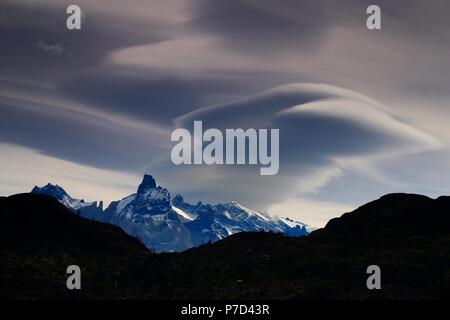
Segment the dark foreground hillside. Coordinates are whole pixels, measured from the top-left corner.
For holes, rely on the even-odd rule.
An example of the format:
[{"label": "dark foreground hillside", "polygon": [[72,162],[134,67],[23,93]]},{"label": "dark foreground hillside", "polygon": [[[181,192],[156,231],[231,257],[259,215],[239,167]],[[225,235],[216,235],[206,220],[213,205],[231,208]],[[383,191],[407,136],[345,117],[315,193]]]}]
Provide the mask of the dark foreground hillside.
[{"label": "dark foreground hillside", "polygon": [[[326,227],[303,238],[288,238],[280,235],[264,233],[247,233],[237,234],[218,242],[175,254],[152,254],[143,245],[114,226],[86,220],[73,214],[52,198],[39,195],[23,194],[0,199],[0,297],[18,299],[63,299],[70,298],[93,299],[192,299],[370,299],[374,298],[411,299],[450,298],[450,198],[444,197],[434,200],[418,195],[396,194],[385,196],[337,219],[330,221]],[[82,268],[82,290],[66,290],[66,267],[73,263]],[[382,290],[369,291],[366,287],[366,267],[374,264],[381,266]]]}]

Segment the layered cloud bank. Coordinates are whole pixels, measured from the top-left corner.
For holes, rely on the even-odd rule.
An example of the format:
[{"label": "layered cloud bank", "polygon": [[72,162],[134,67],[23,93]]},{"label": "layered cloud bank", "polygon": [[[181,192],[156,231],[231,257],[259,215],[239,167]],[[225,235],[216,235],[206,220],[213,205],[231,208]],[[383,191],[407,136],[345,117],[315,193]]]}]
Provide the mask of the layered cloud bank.
[{"label": "layered cloud bank", "polygon": [[[368,175],[374,174],[378,162],[385,159],[439,149],[442,145],[434,137],[412,126],[397,119],[377,102],[359,93],[328,85],[314,84],[291,84],[271,89],[239,101],[199,109],[176,119],[174,126],[191,129],[195,120],[202,120],[204,129],[217,128],[223,130],[227,128],[278,128],[280,132],[280,170],[278,175],[269,177],[259,176],[256,168],[251,166],[191,166],[191,170],[184,166],[176,167],[168,161],[160,164],[157,171],[170,180],[179,182],[179,188],[185,187],[184,193],[193,194],[206,194],[217,201],[216,196],[232,198],[238,198],[245,194],[245,198],[250,204],[266,208],[278,202],[277,207],[283,207],[282,202],[296,203],[293,199],[298,199],[310,193],[315,193],[326,185],[332,179],[344,175],[345,171],[354,169],[366,171]],[[206,178],[199,178],[202,171],[207,172]],[[297,206],[290,209],[303,211]],[[190,185],[189,181],[200,181]]]},{"label": "layered cloud bank", "polygon": [[[449,2],[444,0],[426,2],[419,0],[377,1],[382,10],[382,29],[373,33],[366,28],[366,8],[372,1],[290,0],[233,0],[109,1],[107,6],[86,0],[77,1],[83,12],[82,30],[70,33],[65,27],[65,10],[71,1],[28,0],[5,0],[0,5],[0,42],[0,113],[1,195],[28,190],[32,185],[47,181],[63,184],[89,200],[91,191],[105,195],[104,200],[127,194],[144,171],[153,172],[161,182],[175,192],[185,193],[192,202],[203,198],[210,202],[236,200],[258,209],[285,210],[287,214],[313,225],[323,224],[329,218],[387,192],[416,192],[433,196],[449,193],[450,157],[449,111],[450,53]],[[170,161],[170,132],[177,127],[191,128],[193,120],[202,120],[206,128],[280,128],[280,173],[274,177],[260,177],[255,166],[174,166]],[[46,168],[37,176],[33,168]],[[91,175],[97,182],[83,183]],[[26,176],[34,178],[28,184]]]}]

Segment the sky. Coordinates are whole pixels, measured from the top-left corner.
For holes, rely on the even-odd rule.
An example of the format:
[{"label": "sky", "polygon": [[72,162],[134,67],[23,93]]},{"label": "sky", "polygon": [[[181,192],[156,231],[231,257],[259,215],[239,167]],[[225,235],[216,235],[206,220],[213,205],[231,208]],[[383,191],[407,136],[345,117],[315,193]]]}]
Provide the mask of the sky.
[{"label": "sky", "polygon": [[[161,185],[193,202],[200,201],[213,203],[237,201],[251,208],[293,218],[317,227],[323,226],[330,219],[390,192],[420,193],[433,197],[450,193],[450,62],[450,2],[445,0],[381,0],[377,1],[353,0],[217,0],[127,0],[77,1],[83,16],[81,30],[68,30],[66,9],[73,1],[27,0],[2,0],[0,6],[0,195],[28,192],[36,185],[57,183],[74,197],[107,202],[120,199],[134,192],[144,173],[152,174]],[[280,132],[280,170],[276,176],[261,176],[256,166],[185,165],[177,166],[171,162],[171,133],[176,128],[192,128],[193,120],[202,120],[205,128],[278,128]],[[381,8],[381,30],[368,30],[366,8],[375,3]]]}]

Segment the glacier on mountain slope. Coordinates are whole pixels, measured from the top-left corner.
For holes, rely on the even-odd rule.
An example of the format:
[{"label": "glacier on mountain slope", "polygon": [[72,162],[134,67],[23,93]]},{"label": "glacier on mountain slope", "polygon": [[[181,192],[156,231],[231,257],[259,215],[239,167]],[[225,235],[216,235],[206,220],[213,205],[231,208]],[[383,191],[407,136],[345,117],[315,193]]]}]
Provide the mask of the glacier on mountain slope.
[{"label": "glacier on mountain slope", "polygon": [[46,194],[55,198],[75,213],[85,218],[116,225],[120,227],[129,234],[137,238],[149,248],[157,252],[177,252],[209,242],[215,242],[237,232],[246,232],[267,231],[281,233],[291,236],[305,236],[313,229],[306,225],[288,218],[281,218],[247,208],[236,202],[212,205],[199,202],[195,205],[185,202],[181,195],[176,195],[172,199],[168,190],[157,185],[152,176],[146,174],[136,193],[117,201],[112,202],[104,211],[102,202],[88,202],[71,198],[60,186],[49,184],[43,187],[34,187],[32,193]]}]

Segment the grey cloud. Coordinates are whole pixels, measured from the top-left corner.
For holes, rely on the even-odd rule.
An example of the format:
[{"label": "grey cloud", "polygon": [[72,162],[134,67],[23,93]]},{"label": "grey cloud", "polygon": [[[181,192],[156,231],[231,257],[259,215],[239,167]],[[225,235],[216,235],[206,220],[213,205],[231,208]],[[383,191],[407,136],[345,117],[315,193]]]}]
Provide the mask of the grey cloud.
[{"label": "grey cloud", "polygon": [[169,124],[172,119],[184,113],[191,111],[195,107],[202,104],[200,95],[187,84],[175,79],[144,79],[124,77],[119,75],[114,75],[107,72],[73,79],[64,83],[61,89],[64,95],[72,100],[79,101],[92,106],[97,109],[103,109],[112,112],[126,114],[132,117],[146,119],[155,123],[164,124]]},{"label": "grey cloud", "polygon": [[[355,29],[366,30],[365,21],[367,17],[366,12],[367,7],[374,3],[369,0],[345,0],[337,2],[333,0],[221,0],[214,1],[201,0],[192,5],[193,18],[191,22],[193,27],[205,32],[210,32],[222,36],[231,43],[243,45],[250,49],[260,45],[271,43],[273,45],[272,49],[295,45],[306,49],[327,34],[326,30],[331,27],[350,25]],[[426,2],[418,0],[380,0],[375,3],[382,8],[383,20],[383,27],[391,32],[400,31],[412,34],[426,34],[431,37],[431,31],[440,31],[448,35],[448,30],[439,30],[447,21],[447,13],[450,8],[449,2],[444,0],[437,0]],[[431,16],[434,23],[429,23]]]},{"label": "grey cloud", "polygon": [[448,193],[448,177],[450,173],[450,166],[448,160],[448,150],[439,150],[386,159],[378,163],[380,177],[372,178],[357,170],[347,170],[344,177],[334,179],[321,189],[319,193],[312,194],[308,197],[313,200],[324,201],[330,201],[336,203],[352,203],[361,205],[387,193],[395,193],[400,192],[426,194],[431,197],[437,197]]},{"label": "grey cloud", "polygon": [[211,1],[198,1],[193,8],[194,19],[190,22],[194,29],[223,37],[227,44],[239,49],[254,50],[267,49],[266,45],[270,43],[270,50],[285,49],[291,47],[302,47],[308,50],[324,37],[324,26],[329,25],[331,19],[326,13],[325,8],[316,1],[247,1],[235,0],[229,1],[225,0]]},{"label": "grey cloud", "polygon": [[[205,128],[282,128],[281,138],[282,158],[289,161],[296,157],[298,161],[305,155],[310,154],[339,157],[378,151],[385,149],[395,149],[409,144],[424,147],[437,143],[432,137],[412,127],[397,120],[386,111],[376,101],[355,92],[332,86],[316,84],[293,84],[276,88],[237,102],[223,104],[194,111],[176,120],[176,126],[192,126],[193,120],[202,120]],[[297,150],[296,145],[301,146]]]},{"label": "grey cloud", "polygon": [[164,147],[161,135],[153,135],[137,130],[133,130],[128,127],[114,124],[104,119],[83,113],[54,107],[48,105],[4,97],[0,97],[0,141],[23,146],[36,150],[44,154],[82,164],[105,169],[113,169],[121,171],[137,172],[148,163],[158,158]]},{"label": "grey cloud", "polygon": [[214,78],[196,79],[187,79],[158,75],[155,71],[154,75],[151,70],[139,71],[131,75],[117,71],[112,72],[107,68],[98,68],[94,71],[88,72],[70,78],[62,83],[58,89],[64,98],[86,104],[93,108],[127,115],[135,118],[139,118],[170,127],[172,120],[177,117],[216,101],[220,101],[230,95],[243,94],[253,87],[243,80]]},{"label": "grey cloud", "polygon": [[[60,79],[83,68],[95,66],[102,62],[106,54],[112,50],[142,43],[150,43],[162,40],[165,36],[160,33],[158,28],[150,21],[135,19],[131,21],[124,17],[113,17],[98,13],[85,19],[81,30],[71,31],[66,28],[65,20],[67,16],[63,4],[59,7],[43,7],[31,4],[24,5],[8,3],[1,3],[0,11],[5,15],[1,25],[0,40],[2,47],[0,54],[1,75],[43,80],[47,82],[55,82]],[[146,33],[135,33],[134,30],[147,29]]]},{"label": "grey cloud", "polygon": [[[322,187],[345,167],[343,159],[362,159],[369,157],[379,157],[431,150],[439,147],[439,143],[432,137],[411,126],[397,120],[379,106],[377,102],[357,93],[332,86],[308,84],[294,84],[273,89],[243,100],[201,109],[179,118],[175,121],[176,127],[192,128],[193,120],[203,120],[204,130],[211,128],[280,128],[280,170],[278,175],[269,177],[259,176],[258,168],[254,166],[199,166],[195,167],[183,166],[178,167],[166,162],[155,168],[169,181],[176,179],[179,190],[194,198],[197,193],[216,201],[218,197],[239,199],[245,193],[245,200],[253,205],[266,206],[299,194],[300,190],[310,192]],[[196,185],[188,185],[185,181],[191,181],[195,178],[201,181]],[[207,176],[204,181],[198,176]],[[311,186],[305,185],[314,181]]]}]

